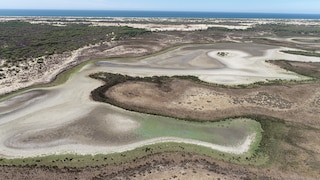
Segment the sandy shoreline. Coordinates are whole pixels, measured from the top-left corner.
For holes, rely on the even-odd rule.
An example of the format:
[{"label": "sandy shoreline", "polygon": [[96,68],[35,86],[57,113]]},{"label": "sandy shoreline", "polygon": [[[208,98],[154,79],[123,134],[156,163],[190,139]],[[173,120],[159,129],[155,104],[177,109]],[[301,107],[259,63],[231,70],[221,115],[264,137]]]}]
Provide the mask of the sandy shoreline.
[{"label": "sandy shoreline", "polygon": [[[99,45],[91,45],[76,50],[71,52],[67,52],[61,55],[54,55],[46,59],[41,65],[36,62],[29,62],[27,66],[29,66],[29,70],[20,70],[21,73],[14,75],[9,72],[6,75],[7,79],[0,80],[1,89],[0,90],[0,95],[1,95],[27,87],[37,84],[43,84],[48,83],[55,79],[57,75],[65,70],[70,68],[82,62],[79,58],[82,52],[97,46]],[[25,67],[24,63],[21,67]],[[40,66],[42,70],[38,70]]]},{"label": "sandy shoreline", "polygon": [[[132,76],[148,77],[153,76],[160,76],[189,75],[199,77],[200,80],[207,82],[227,85],[250,84],[259,81],[265,81],[278,79],[295,80],[304,80],[309,78],[307,78],[292,72],[289,72],[278,67],[265,62],[266,60],[275,59],[285,59],[293,61],[308,62],[319,62],[318,57],[311,57],[287,54],[280,51],[285,50],[292,49],[288,48],[281,48],[274,46],[267,46],[268,48],[260,55],[254,55],[242,50],[235,50],[239,47],[249,45],[244,43],[236,43],[229,46],[234,46],[233,49],[223,49],[218,46],[225,46],[222,44],[207,46],[213,49],[204,51],[195,49],[193,51],[185,50],[193,46],[186,46],[170,52],[161,55],[140,60],[135,62],[113,61],[104,61],[98,62],[98,65],[104,68],[107,72],[124,74]],[[208,59],[209,63],[205,61],[199,61],[196,57],[206,55]],[[227,53],[227,55],[222,57],[217,54],[221,52]],[[256,44],[256,47],[263,49],[267,47]],[[200,52],[195,56],[193,55],[197,52]]]},{"label": "sandy shoreline", "polygon": [[[122,146],[108,146],[110,147],[100,146],[102,147],[96,146],[84,145],[76,144],[60,145],[48,148],[30,149],[32,150],[20,149],[2,149],[0,155],[1,157],[10,158],[8,159],[34,157],[52,155],[66,154],[89,155],[105,154],[118,153],[129,151],[141,147],[154,144],[161,143],[171,142],[180,143],[191,144],[210,148],[214,150],[220,151],[226,153],[236,154],[239,155],[248,152],[252,144],[255,140],[256,133],[251,135],[247,136],[245,140],[241,143],[236,146],[225,146],[213,144],[195,140],[178,138],[174,137],[167,137],[155,138]],[[62,141],[68,141],[67,139]]]}]

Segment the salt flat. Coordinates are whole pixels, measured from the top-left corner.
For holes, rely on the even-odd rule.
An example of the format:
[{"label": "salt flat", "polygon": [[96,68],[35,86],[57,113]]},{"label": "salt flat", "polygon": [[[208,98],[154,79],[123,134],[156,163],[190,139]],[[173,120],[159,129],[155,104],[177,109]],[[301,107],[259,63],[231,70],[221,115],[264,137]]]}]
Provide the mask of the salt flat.
[{"label": "salt flat", "polygon": [[[275,60],[279,59],[304,62],[319,62],[319,58],[286,54],[281,52],[281,50],[288,50],[288,48],[261,45],[255,44],[256,45],[248,44],[238,43],[236,44],[227,44],[207,45],[204,50],[203,47],[183,47],[167,53],[133,62],[121,61],[103,61],[96,63],[100,66],[104,66],[108,72],[125,74],[133,76],[150,76],[161,75],[165,76],[182,75],[188,75],[197,76],[201,80],[212,83],[231,85],[242,84],[249,84],[258,81],[262,81],[280,79],[293,79],[300,80],[304,79],[303,77],[291,72],[286,71],[278,67],[265,62],[267,60]],[[225,56],[218,56],[219,51],[228,54]],[[206,57],[199,61],[198,56]],[[256,52],[249,49],[254,46]],[[243,49],[243,47],[248,47],[247,49]]]}]

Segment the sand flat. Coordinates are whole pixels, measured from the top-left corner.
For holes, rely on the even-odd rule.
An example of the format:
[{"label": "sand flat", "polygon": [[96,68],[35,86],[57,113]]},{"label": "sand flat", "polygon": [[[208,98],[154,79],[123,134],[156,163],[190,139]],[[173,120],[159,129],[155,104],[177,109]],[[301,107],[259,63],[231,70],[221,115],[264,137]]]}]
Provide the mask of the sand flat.
[{"label": "sand flat", "polygon": [[[102,61],[97,63],[97,65],[102,66],[109,72],[125,74],[133,76],[160,76],[189,75],[196,76],[200,79],[207,82],[229,85],[246,84],[255,83],[253,82],[280,79],[291,79],[300,80],[307,79],[294,73],[286,71],[278,67],[265,62],[267,60],[275,60],[280,59],[304,62],[320,62],[319,58],[294,55],[289,55],[280,51],[289,48],[261,45],[256,44],[251,50],[252,44],[241,43],[229,44],[222,44],[203,46],[191,46],[183,47],[167,53],[137,61],[133,63],[128,63],[121,61]],[[226,52],[228,55],[222,57],[217,54],[220,52]],[[199,61],[198,56],[205,57],[205,60]],[[247,44],[250,48],[244,48]]]}]

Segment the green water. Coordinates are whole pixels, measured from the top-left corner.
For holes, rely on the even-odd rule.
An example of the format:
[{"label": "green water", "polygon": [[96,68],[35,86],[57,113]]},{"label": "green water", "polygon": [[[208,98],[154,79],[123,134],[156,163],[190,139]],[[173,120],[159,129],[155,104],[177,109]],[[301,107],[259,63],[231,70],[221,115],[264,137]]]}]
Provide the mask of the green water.
[{"label": "green water", "polygon": [[175,137],[180,138],[197,140],[211,143],[221,145],[230,146],[237,145],[245,140],[247,136],[256,133],[257,135],[261,134],[262,130],[260,124],[256,121],[248,119],[241,118],[237,119],[229,119],[224,121],[216,122],[197,122],[185,121],[171,118],[149,115],[139,114],[141,126],[134,132],[144,139],[147,139],[163,137]]}]

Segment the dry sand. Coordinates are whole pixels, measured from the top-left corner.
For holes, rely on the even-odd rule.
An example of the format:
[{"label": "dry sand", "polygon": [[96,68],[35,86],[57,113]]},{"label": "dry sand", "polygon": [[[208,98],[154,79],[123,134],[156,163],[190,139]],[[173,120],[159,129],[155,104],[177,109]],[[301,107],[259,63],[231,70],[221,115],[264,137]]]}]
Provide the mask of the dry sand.
[{"label": "dry sand", "polygon": [[[228,46],[228,44],[222,44],[207,46],[205,50],[201,49],[202,47],[186,50],[191,47],[183,47],[173,51],[160,55],[132,62],[114,61],[100,62],[99,65],[104,67],[108,72],[125,74],[133,76],[148,76],[163,75],[167,76],[180,75],[190,75],[199,77],[201,80],[212,83],[231,85],[242,84],[249,84],[258,81],[262,81],[280,79],[291,79],[302,80],[306,78],[291,72],[286,71],[278,67],[265,62],[267,60],[275,60],[279,59],[306,62],[320,62],[319,58],[315,57],[309,57],[282,53],[280,50],[289,49],[270,46],[265,50],[266,46],[256,44],[257,48],[265,52],[260,55],[254,55],[253,53],[242,50],[235,50],[243,46],[249,46],[249,44],[241,44],[229,44],[233,49],[221,49],[221,46]],[[225,56],[219,56],[220,51],[228,54]],[[206,57],[199,61],[199,56]]]},{"label": "dry sand", "polygon": [[[37,84],[48,83],[52,81],[58,74],[65,70],[69,67],[73,66],[78,63],[78,59],[77,59],[84,50],[88,50],[99,45],[91,45],[73,51],[71,52],[67,52],[61,55],[53,55],[45,60],[43,64],[41,65],[35,61],[34,62],[30,61],[26,64],[23,63],[19,65],[20,67],[16,69],[25,73],[19,74],[6,74],[6,79],[0,81],[1,88],[0,89],[0,95],[7,93]],[[28,70],[22,69],[24,66],[29,66]],[[7,73],[11,73],[9,70]],[[38,72],[42,70],[44,72]],[[41,66],[41,68],[38,67]]]},{"label": "dry sand", "polygon": [[50,144],[46,144],[46,147],[33,146],[32,144],[29,144],[29,147],[19,148],[9,148],[5,146],[1,145],[1,151],[0,156],[7,158],[22,158],[42,156],[56,154],[74,154],[85,155],[89,154],[93,155],[98,154],[108,154],[118,152],[123,152],[147,145],[168,142],[173,142],[191,144],[207,147],[216,150],[223,152],[235,154],[242,154],[247,152],[250,148],[255,139],[255,134],[252,134],[245,139],[244,142],[239,143],[239,145],[235,146],[225,146],[217,145],[200,141],[189,139],[185,139],[173,137],[167,137],[155,138],[137,142],[135,143],[119,146],[96,146],[76,143],[71,140],[66,139],[62,139],[58,141],[53,142]]}]

